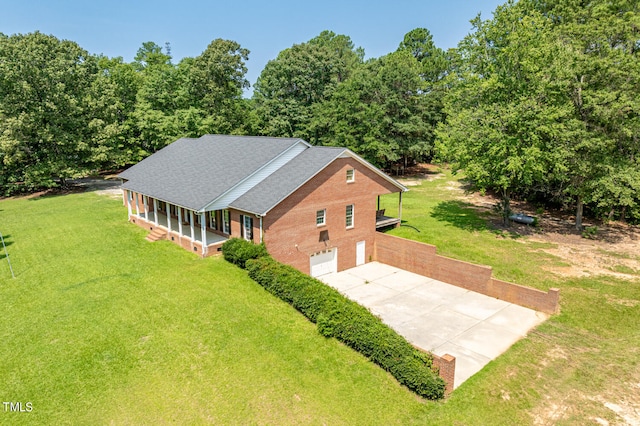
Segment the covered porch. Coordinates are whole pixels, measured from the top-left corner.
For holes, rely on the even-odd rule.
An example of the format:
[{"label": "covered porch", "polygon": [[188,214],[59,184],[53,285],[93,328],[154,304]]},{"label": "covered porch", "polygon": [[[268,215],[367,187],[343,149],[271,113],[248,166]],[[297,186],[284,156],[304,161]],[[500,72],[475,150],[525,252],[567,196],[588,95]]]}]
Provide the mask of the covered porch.
[{"label": "covered porch", "polygon": [[393,213],[389,212],[389,209],[381,205],[381,201],[380,194],[377,198],[376,223],[376,230],[382,230],[390,228],[394,228],[400,226],[402,219],[402,196],[403,192],[398,192],[398,198],[397,217],[393,217]]},{"label": "covered porch", "polygon": [[[229,230],[229,217],[221,212],[197,212],[130,191],[125,190],[124,195],[130,221],[153,232],[147,238],[152,241],[166,239],[174,242],[191,251],[197,252],[204,257],[218,253],[222,245],[230,236],[222,231]],[[218,227],[222,230],[212,229],[210,226]],[[219,224],[220,219],[225,223]]]}]

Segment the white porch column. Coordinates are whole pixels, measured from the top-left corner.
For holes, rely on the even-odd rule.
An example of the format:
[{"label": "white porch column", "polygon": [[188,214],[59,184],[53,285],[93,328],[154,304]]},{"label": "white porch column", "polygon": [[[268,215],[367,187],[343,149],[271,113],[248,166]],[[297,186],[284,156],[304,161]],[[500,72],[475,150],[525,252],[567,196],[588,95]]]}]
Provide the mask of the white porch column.
[{"label": "white porch column", "polygon": [[178,231],[181,238],[183,235],[182,215],[182,208],[180,207],[178,207]]},{"label": "white porch column", "polygon": [[149,210],[148,205],[148,196],[143,196],[143,204],[145,216],[145,220],[149,221],[148,220],[148,214]]},{"label": "white porch column", "polygon": [[190,220],[190,227],[191,237],[192,241],[195,241],[195,235],[194,230],[195,232],[194,225],[194,217],[193,210],[189,210]]},{"label": "white porch column", "polygon": [[206,255],[207,249],[206,227],[206,212],[203,212],[201,216],[201,224],[202,244],[202,252],[203,256]]},{"label": "white porch column", "polygon": [[136,194],[135,198],[136,202],[136,216],[140,218],[140,213],[139,198],[139,194]]},{"label": "white porch column", "polygon": [[128,212],[129,218],[132,214],[131,197],[131,191],[127,190],[125,190],[127,195],[127,202]]},{"label": "white porch column", "polygon": [[171,233],[172,229],[171,222],[171,205],[168,203],[166,203],[167,215],[167,225],[169,233]]},{"label": "white porch column", "polygon": [[399,210],[398,217],[400,220],[401,222],[402,218],[402,196],[403,192],[401,191],[399,194]]},{"label": "white porch column", "polygon": [[154,222],[157,227],[158,225],[158,218],[157,199],[154,198],[153,200],[154,214]]}]

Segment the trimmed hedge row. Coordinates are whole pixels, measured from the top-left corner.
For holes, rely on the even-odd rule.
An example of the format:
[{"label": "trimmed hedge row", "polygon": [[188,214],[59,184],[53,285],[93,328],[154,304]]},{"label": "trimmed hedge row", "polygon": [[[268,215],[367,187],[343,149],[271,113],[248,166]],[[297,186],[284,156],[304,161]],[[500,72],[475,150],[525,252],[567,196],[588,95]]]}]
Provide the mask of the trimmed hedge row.
[{"label": "trimmed hedge row", "polygon": [[232,238],[223,243],[222,248],[224,259],[244,269],[247,260],[269,255],[268,254],[264,245],[265,244],[255,244],[239,238]]},{"label": "trimmed hedge row", "polygon": [[[249,243],[240,239],[241,242],[223,245],[223,256],[238,260],[237,264],[243,263],[248,271],[250,277],[270,292],[293,306],[316,324],[319,332],[325,337],[334,337],[359,352],[390,373],[402,384],[421,396],[430,399],[441,399],[444,395],[444,382],[432,369],[432,356],[416,349],[404,339],[364,307],[348,299],[332,288],[292,267],[279,263],[266,254],[262,256],[242,246]],[[233,255],[226,251],[237,251]]]}]

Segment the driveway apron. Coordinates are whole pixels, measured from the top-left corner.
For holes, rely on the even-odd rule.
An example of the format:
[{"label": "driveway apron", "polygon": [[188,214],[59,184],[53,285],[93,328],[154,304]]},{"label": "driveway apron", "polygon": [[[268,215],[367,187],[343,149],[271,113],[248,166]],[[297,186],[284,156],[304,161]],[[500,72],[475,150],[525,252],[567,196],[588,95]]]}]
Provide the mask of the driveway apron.
[{"label": "driveway apron", "polygon": [[318,277],[324,282],[349,298],[368,308],[384,322],[416,346],[440,356],[448,354],[456,357],[454,387],[457,387],[527,334],[529,330],[546,320],[549,315],[497,299],[377,262],[371,262],[348,270]]}]

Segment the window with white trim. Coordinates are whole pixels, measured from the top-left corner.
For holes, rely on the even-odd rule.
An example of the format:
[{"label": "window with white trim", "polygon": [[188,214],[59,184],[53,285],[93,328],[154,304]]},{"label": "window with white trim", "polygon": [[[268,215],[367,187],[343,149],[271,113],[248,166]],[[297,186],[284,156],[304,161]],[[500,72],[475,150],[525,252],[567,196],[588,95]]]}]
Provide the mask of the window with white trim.
[{"label": "window with white trim", "polygon": [[355,181],[355,169],[350,169],[346,170],[346,182],[350,183]]},{"label": "window with white trim", "polygon": [[210,211],[209,214],[209,227],[212,229],[217,230],[217,215],[216,211]]},{"label": "window with white trim", "polygon": [[346,206],[346,228],[352,228],[354,225],[354,205],[352,204]]},{"label": "window with white trim", "polygon": [[229,210],[223,210],[222,212],[223,228],[223,232],[228,235],[230,235],[230,214]]},{"label": "window with white trim", "polygon": [[317,226],[321,226],[326,224],[326,209],[321,209],[323,210],[318,210],[316,213],[316,224]]},{"label": "window with white trim", "polygon": [[241,215],[242,233],[243,238],[248,241],[252,241],[253,239],[253,219],[251,216],[245,215]]}]

